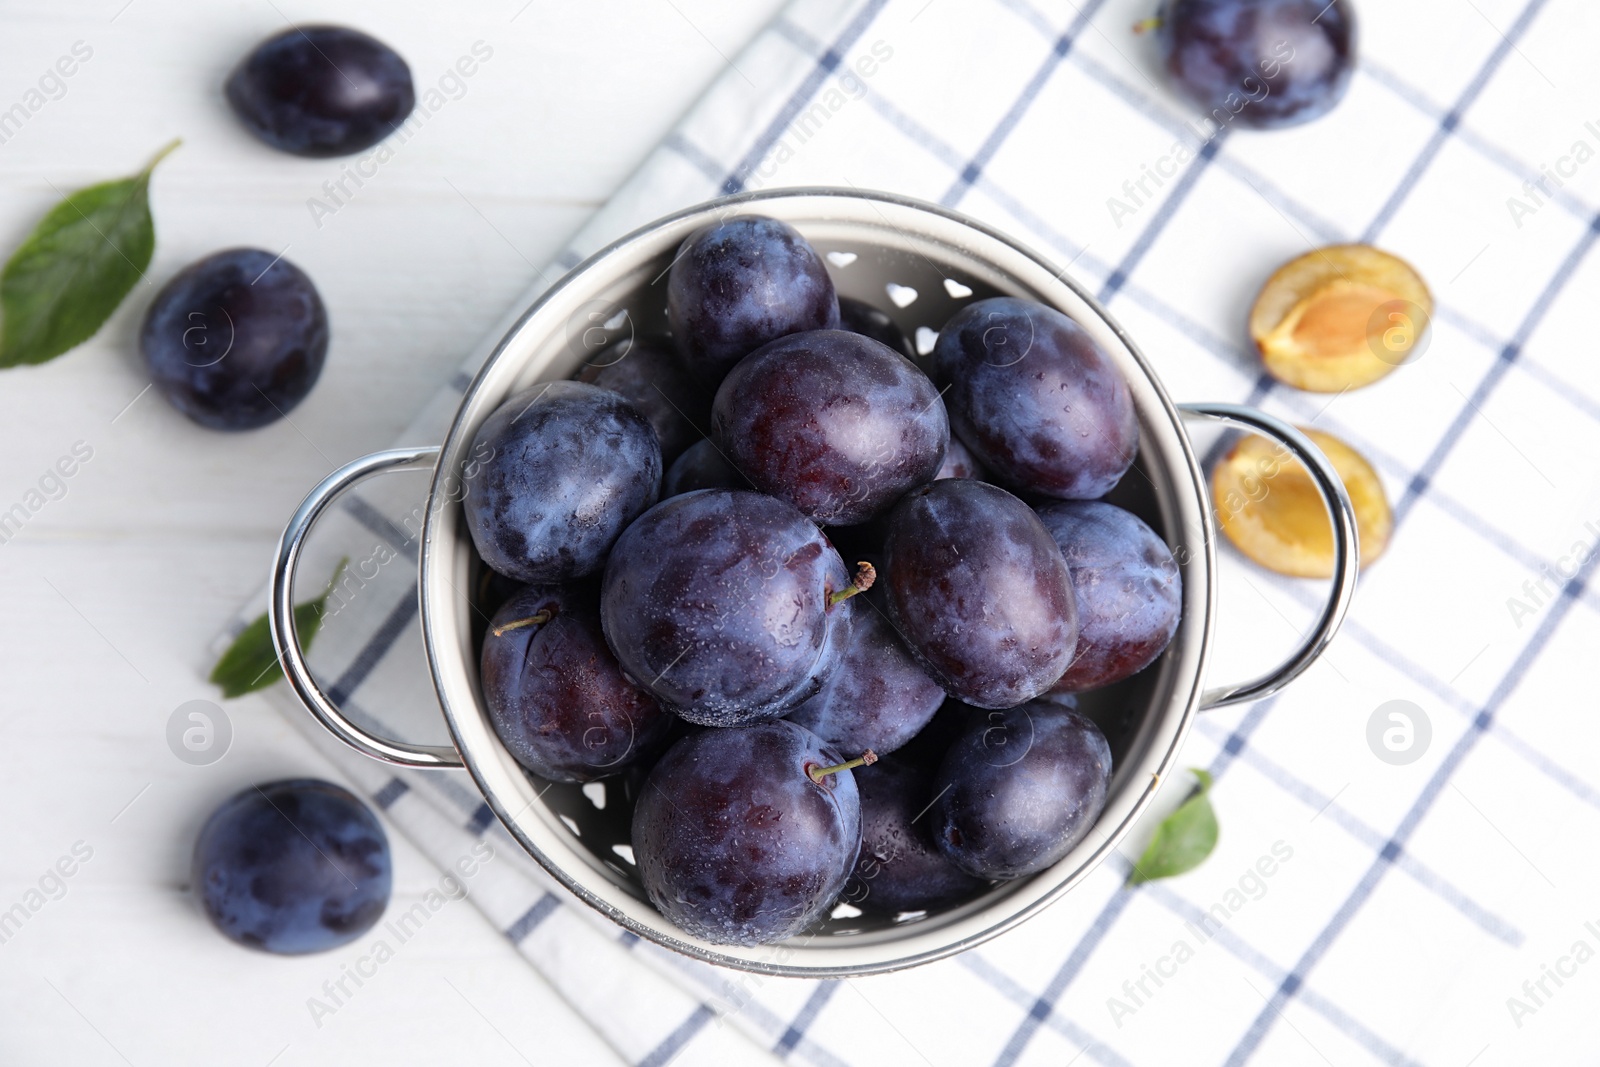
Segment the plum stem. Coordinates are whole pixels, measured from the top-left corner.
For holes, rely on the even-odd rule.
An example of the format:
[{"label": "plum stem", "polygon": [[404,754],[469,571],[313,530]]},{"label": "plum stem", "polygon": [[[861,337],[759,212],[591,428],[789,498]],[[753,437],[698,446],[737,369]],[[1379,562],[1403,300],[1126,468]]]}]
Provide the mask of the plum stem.
[{"label": "plum stem", "polygon": [[1143,19],[1135,23],[1132,30],[1136,34],[1142,34],[1157,29],[1163,25],[1163,19],[1160,16]]},{"label": "plum stem", "polygon": [[828,605],[830,609],[848,599],[871,588],[875,582],[877,575],[875,567],[868,561],[859,561],[854,583],[830,595]]},{"label": "plum stem", "polygon": [[814,782],[820,785],[825,777],[843,771],[850,770],[877,762],[878,758],[874,750],[866,749],[860,757],[837,765],[824,768],[813,767],[809,771],[810,776]]},{"label": "plum stem", "polygon": [[493,636],[498,637],[509,631],[522,628],[541,625],[549,621],[554,616],[550,610],[543,610],[531,616],[507,622],[492,629]]}]

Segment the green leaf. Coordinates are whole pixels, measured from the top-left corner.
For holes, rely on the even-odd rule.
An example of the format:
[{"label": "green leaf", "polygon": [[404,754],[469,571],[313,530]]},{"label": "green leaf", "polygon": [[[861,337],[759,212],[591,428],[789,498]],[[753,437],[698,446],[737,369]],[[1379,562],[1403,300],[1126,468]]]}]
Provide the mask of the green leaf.
[{"label": "green leaf", "polygon": [[176,140],[161,150],[144,170],[131,177],[90,186],[70,194],[44,217],[7,263],[0,277],[0,368],[46,362],[92,337],[143,275],[151,260],[155,240],[147,193],[152,169],[180,143]]},{"label": "green leaf", "polygon": [[[272,685],[284,676],[271,635],[268,616],[264,613],[248,625],[221,656],[208,679],[221,688],[224,698],[231,699]],[[340,562],[323,593],[310,601],[295,606],[294,615],[302,647],[308,651],[322,624],[327,600],[336,587],[348,561],[347,557]]]},{"label": "green leaf", "polygon": [[1211,854],[1218,840],[1219,828],[1208,794],[1214,780],[1208,772],[1200,769],[1190,769],[1199,781],[1196,791],[1160,824],[1129,878],[1129,884],[1133,885],[1183,874],[1197,867]]}]

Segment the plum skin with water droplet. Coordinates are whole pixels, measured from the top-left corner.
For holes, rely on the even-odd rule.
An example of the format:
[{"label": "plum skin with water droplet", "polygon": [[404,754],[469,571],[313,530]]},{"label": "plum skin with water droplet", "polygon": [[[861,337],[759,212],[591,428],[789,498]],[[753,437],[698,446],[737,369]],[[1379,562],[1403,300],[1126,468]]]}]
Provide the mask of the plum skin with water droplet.
[{"label": "plum skin with water droplet", "polygon": [[905,912],[942,910],[968,900],[987,888],[987,882],[956,867],[936,846],[931,833],[928,816],[933,796],[932,771],[891,756],[863,769],[856,779],[861,804],[862,846],[852,876],[840,898],[867,913],[893,916]]},{"label": "plum skin with water droplet", "polygon": [[241,791],[220,805],[206,821],[194,845],[191,880],[202,908],[220,932],[240,944],[278,954],[300,954],[327,951],[357,940],[377,923],[389,901],[392,879],[390,850],[382,827],[364,803],[339,785],[313,779],[292,779],[266,783]]},{"label": "plum skin with water droplet", "polygon": [[856,597],[834,609],[852,616],[848,638],[842,643],[837,664],[818,693],[796,707],[785,717],[813,731],[840,751],[856,754],[869,749],[881,757],[900,748],[923,728],[944,703],[945,692],[919,665],[876,606],[863,597]]},{"label": "plum skin with water droplet", "polygon": [[932,355],[934,380],[948,387],[944,397],[953,431],[999,483],[1014,489],[1065,499],[1096,499],[1114,488],[1138,455],[1139,427],[1128,384],[1118,368],[1085,330],[1061,312],[1033,301],[999,296],[969,304],[949,320],[940,333]]},{"label": "plum skin with water droplet", "polygon": [[608,552],[626,527],[656,501],[661,482],[661,455],[656,433],[644,416],[618,394],[589,384],[560,380],[530,387],[507,400],[480,426],[471,449],[478,468],[465,476],[464,515],[473,542],[485,563],[500,573],[527,583],[564,582],[602,569]]},{"label": "plum skin with water droplet", "polygon": [[950,862],[975,877],[1008,880],[1039,872],[1059,861],[1089,832],[1105,806],[1112,774],[1112,756],[1105,738],[1090,719],[1074,710],[1036,701],[1013,709],[993,711],[973,724],[950,746],[933,781],[932,835],[935,842]]},{"label": "plum skin with water droplet", "polygon": [[944,479],[913,490],[890,512],[885,557],[886,600],[896,629],[927,670],[954,697],[982,708],[1012,708],[1047,692],[1068,668],[1078,636],[1077,607],[1067,563],[1038,516],[1022,501],[993,485],[964,479]]},{"label": "plum skin with water droplet", "polygon": [[327,311],[312,280],[290,261],[260,249],[236,248],[215,253],[185,267],[160,290],[145,316],[139,336],[139,349],[156,389],[179,411],[206,428],[228,431],[255,429],[281,419],[310,393],[323,368],[330,338]]},{"label": "plum skin with water droplet", "polygon": [[[627,678],[603,638],[599,617],[598,590],[591,581],[562,586],[528,586],[519,591],[495,614],[485,635],[480,660],[480,681],[491,723],[502,742],[522,766],[547,780],[585,783],[619,773],[626,767],[654,758],[676,719],[650,694]],[[542,614],[551,615],[547,622],[494,633],[496,627]]]},{"label": "plum skin with water droplet", "polygon": [[741,359],[766,343],[793,332],[839,328],[839,308],[833,284],[820,257],[804,237],[787,224],[767,216],[739,216],[700,228],[685,240],[670,269],[668,280],[668,315],[672,336],[691,374],[713,389]]},{"label": "plum skin with water droplet", "polygon": [[664,465],[670,465],[687,449],[702,438],[702,428],[709,425],[710,397],[691,377],[667,342],[649,339],[630,339],[611,346],[597,355],[580,370],[577,380],[616,392],[627,400],[647,418],[658,435]]},{"label": "plum skin with water droplet", "polygon": [[839,753],[809,731],[791,722],[780,721],[738,729],[707,729],[678,741],[649,773],[634,812],[631,842],[643,884],[652,903],[671,921],[691,935],[716,944],[759,945],[781,940],[810,928],[833,905],[855,864],[861,840],[861,814],[856,782],[850,770],[828,775],[818,784],[808,770],[843,763]]},{"label": "plum skin with water droplet", "polygon": [[910,360],[873,339],[847,331],[826,330],[792,334],[767,344],[739,363],[721,384],[713,404],[713,435],[731,462],[760,490],[789,502],[820,525],[856,525],[879,515],[910,489],[933,479],[942,462],[950,431],[944,405],[934,384]]},{"label": "plum skin with water droplet", "polygon": [[836,551],[813,523],[783,501],[746,490],[706,489],[671,497],[642,516],[618,539],[605,568],[602,590],[602,623],[607,640],[627,674],[688,721],[707,726],[743,726],[776,719],[817,691],[838,662],[838,642],[847,639],[848,615],[829,606],[830,595],[845,588],[851,581]]},{"label": "plum skin with water droplet", "polygon": [[1079,692],[1106,686],[1125,679],[1148,667],[1169,645],[1181,620],[1182,580],[1170,549],[1149,526],[1131,512],[1101,501],[1051,503],[1036,510],[1061,550],[1071,571],[1078,606],[1079,636],[1073,662],[1054,689],[1061,692]]}]

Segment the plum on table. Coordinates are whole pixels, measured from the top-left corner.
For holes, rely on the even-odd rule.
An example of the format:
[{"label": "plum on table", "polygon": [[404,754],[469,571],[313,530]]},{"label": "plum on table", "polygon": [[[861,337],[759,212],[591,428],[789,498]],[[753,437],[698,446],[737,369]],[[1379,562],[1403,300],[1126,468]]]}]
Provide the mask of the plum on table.
[{"label": "plum on table", "polygon": [[297,155],[317,158],[349,155],[377,144],[405,122],[416,102],[410,69],[400,54],[376,39],[355,29],[325,25],[292,26],[262,41],[237,66],[225,83],[225,94],[236,115],[251,133],[272,147]]},{"label": "plum on table", "polygon": [[214,253],[184,268],[161,289],[147,312],[139,336],[139,349],[158,392],[190,419],[208,428],[228,431],[258,428],[280,419],[308,395],[323,369],[329,341],[329,320],[324,304],[311,279],[291,262],[264,250],[239,248]]},{"label": "plum on table", "polygon": [[1352,0],[1167,0],[1154,20],[1162,61],[1175,86],[1221,127],[1233,123],[1257,129],[1275,129],[1303,124],[1326,114],[1345,96],[1356,60],[1356,23]]},{"label": "plum on table", "polygon": [[194,846],[192,883],[203,910],[221,933],[240,944],[278,954],[303,954],[330,950],[358,939],[378,922],[390,898],[392,874],[389,846],[381,825],[363,802],[337,784],[313,779],[288,779],[243,789],[216,809],[204,825]]}]

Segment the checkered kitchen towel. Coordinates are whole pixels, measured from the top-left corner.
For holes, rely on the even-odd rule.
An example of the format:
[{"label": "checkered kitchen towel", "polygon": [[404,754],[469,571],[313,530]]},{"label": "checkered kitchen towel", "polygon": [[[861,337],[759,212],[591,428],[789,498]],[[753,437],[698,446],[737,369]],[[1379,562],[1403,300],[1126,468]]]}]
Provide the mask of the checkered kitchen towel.
[{"label": "checkered kitchen towel", "polygon": [[[711,196],[776,185],[828,184],[892,190],[962,209],[1068,264],[1134,334],[1177,400],[1242,400],[1343,436],[1376,464],[1396,506],[1397,534],[1324,662],[1279,698],[1202,717],[1184,758],[1213,772],[1223,839],[1200,871],[1131,890],[1114,862],[1026,927],[952,960],[887,977],[834,982],[755,979],[680,959],[620,932],[554,886],[514,847],[462,774],[397,772],[340,750],[332,754],[397,827],[446,866],[486,833],[502,859],[474,875],[471,899],[629,1062],[869,1064],[1507,1064],[1596,1062],[1590,1017],[1600,990],[1600,859],[1592,844],[1600,824],[1599,719],[1590,706],[1600,598],[1591,587],[1600,517],[1600,362],[1593,357],[1600,183],[1600,71],[1591,58],[1600,12],[1589,0],[1362,0],[1363,61],[1346,101],[1324,121],[1270,135],[1208,127],[1163,88],[1147,41],[1129,33],[1154,0],[797,0],[726,69],[709,93],[560,258],[552,276],[635,225]],[[1262,376],[1242,331],[1250,299],[1272,268],[1313,244],[1370,240],[1413,261],[1433,284],[1439,305],[1426,354],[1375,387],[1334,398],[1293,393]],[[417,629],[414,569],[392,564],[324,630],[312,660],[345,706],[413,740],[440,736]],[[1225,548],[1219,681],[1263,668],[1307,625],[1323,590],[1252,569]],[[416,557],[403,519],[420,501],[421,476],[387,478],[327,522],[318,558]],[[1401,764],[1368,731],[1389,701],[1408,701],[1413,743]],[[436,442],[484,349],[402,440]],[[285,714],[315,730],[280,686]]]}]

